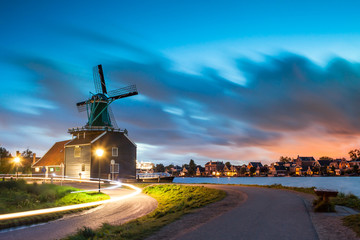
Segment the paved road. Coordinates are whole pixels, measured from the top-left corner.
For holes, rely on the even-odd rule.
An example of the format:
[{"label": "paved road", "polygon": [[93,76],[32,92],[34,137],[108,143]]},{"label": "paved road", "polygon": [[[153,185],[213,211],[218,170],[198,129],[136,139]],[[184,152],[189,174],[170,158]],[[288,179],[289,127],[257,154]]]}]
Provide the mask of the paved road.
[{"label": "paved road", "polygon": [[[99,227],[102,223],[106,222],[116,224],[120,224],[144,215],[154,210],[157,206],[157,201],[150,197],[144,194],[140,194],[133,197],[116,202],[108,203],[91,210],[81,213],[81,215],[77,214],[71,216],[67,216],[61,219],[44,224],[6,232],[0,232],[0,239],[13,240],[23,239],[30,240],[48,240],[62,238],[74,232],[79,228],[86,226],[93,228]],[[104,192],[112,196],[121,196],[133,192],[133,190],[121,189],[114,190],[105,190]],[[86,188],[86,186],[82,186],[82,188]]]},{"label": "paved road", "polygon": [[263,239],[270,240],[274,239],[279,240],[283,239],[300,240],[314,240],[319,239],[311,220],[303,199],[296,193],[274,189],[259,188],[253,187],[221,186],[216,188],[237,190],[244,192],[247,196],[247,200],[237,207],[226,213],[211,220],[193,231],[179,237],[178,239],[185,240],[211,240],[219,239],[223,240],[230,239],[254,239],[259,240]]}]

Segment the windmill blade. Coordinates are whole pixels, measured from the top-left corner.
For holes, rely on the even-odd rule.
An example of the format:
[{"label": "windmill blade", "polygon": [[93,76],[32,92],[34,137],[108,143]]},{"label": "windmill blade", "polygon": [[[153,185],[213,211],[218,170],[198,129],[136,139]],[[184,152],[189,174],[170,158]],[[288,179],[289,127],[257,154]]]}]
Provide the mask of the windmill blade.
[{"label": "windmill blade", "polygon": [[87,110],[86,105],[87,104],[83,105],[77,106],[78,112],[83,112]]},{"label": "windmill blade", "polygon": [[107,92],[105,82],[103,71],[101,63],[100,65],[96,66],[98,67],[98,71],[100,78],[101,82],[101,86],[102,92],[103,94],[107,94]]},{"label": "windmill blade", "polygon": [[93,67],[93,76],[95,88],[96,93],[102,93],[101,80],[98,68],[98,66],[94,66],[96,67]]},{"label": "windmill blade", "polygon": [[108,106],[108,110],[111,122],[111,124],[112,124],[114,128],[119,128],[115,119],[111,106]]},{"label": "windmill blade", "polygon": [[80,112],[86,111],[86,101],[81,101],[83,102],[78,102],[76,105],[78,109],[79,113]]},{"label": "windmill blade", "polygon": [[136,86],[137,85],[129,85],[129,86],[122,88],[120,88],[116,90],[110,91],[108,94],[111,99],[114,100],[131,96],[139,94],[138,93]]}]

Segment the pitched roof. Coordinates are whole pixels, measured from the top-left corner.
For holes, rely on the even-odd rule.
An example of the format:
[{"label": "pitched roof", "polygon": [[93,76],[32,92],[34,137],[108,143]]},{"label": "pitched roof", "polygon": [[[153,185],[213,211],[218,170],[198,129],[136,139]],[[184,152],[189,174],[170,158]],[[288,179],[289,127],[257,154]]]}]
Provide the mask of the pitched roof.
[{"label": "pitched roof", "polygon": [[[89,144],[102,134],[107,133],[105,132],[104,132],[83,132],[79,133],[78,137],[77,137],[69,142],[70,143],[66,144],[67,146],[78,145],[85,144]],[[85,137],[84,138],[84,133],[85,133]]]},{"label": "pitched roof", "polygon": [[257,166],[262,167],[262,163],[260,162],[251,162],[248,164],[250,164],[254,167],[259,167]]},{"label": "pitched roof", "polygon": [[331,160],[318,160],[318,161],[321,167],[322,166],[329,166],[331,162]]},{"label": "pitched roof", "polygon": [[47,166],[57,166],[64,162],[64,148],[65,144],[66,144],[72,140],[65,140],[67,141],[56,142],[41,159],[37,161],[32,167]]},{"label": "pitched roof", "polygon": [[301,156],[297,157],[302,161],[314,161],[316,160],[312,157],[299,157]]}]

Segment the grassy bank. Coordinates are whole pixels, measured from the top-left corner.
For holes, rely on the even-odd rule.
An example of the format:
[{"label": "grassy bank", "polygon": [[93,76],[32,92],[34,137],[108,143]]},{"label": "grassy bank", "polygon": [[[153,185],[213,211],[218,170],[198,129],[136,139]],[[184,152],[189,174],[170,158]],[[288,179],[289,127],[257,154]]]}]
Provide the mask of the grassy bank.
[{"label": "grassy bank", "polygon": [[[63,206],[97,201],[109,199],[109,196],[105,194],[94,192],[89,192],[71,193],[71,192],[81,190],[76,188],[65,186],[61,186],[50,184],[27,184],[25,180],[2,181],[0,183],[0,214],[19,212],[39,209]],[[51,220],[62,217],[66,213],[71,213],[75,211],[66,212],[49,214],[16,219],[6,220],[0,221],[0,229],[23,225],[32,224]]]},{"label": "grassy bank", "polygon": [[182,185],[153,185],[145,188],[143,192],[158,200],[158,207],[152,213],[122,225],[116,226],[108,224],[104,224],[100,229],[94,230],[85,227],[79,231],[76,235],[68,237],[69,240],[92,239],[126,239],[128,240],[143,239],[150,235],[164,226],[178,219],[183,215],[208,204],[223,199],[226,195],[225,191],[203,187],[188,186]]}]

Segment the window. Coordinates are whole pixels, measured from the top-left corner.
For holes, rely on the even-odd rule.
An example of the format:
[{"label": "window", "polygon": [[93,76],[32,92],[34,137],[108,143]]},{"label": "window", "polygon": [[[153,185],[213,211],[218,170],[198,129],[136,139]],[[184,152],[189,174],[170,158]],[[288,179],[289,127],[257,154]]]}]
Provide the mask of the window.
[{"label": "window", "polygon": [[78,158],[81,157],[81,148],[78,146],[77,145],[74,149],[74,157]]},{"label": "window", "polygon": [[119,164],[115,163],[116,164],[111,164],[110,167],[110,172],[113,173],[119,173]]},{"label": "window", "polygon": [[113,147],[112,150],[112,156],[118,156],[118,148],[117,147]]},{"label": "window", "polygon": [[39,172],[40,170],[39,166],[38,168],[37,166],[35,169],[35,172]]},{"label": "window", "polygon": [[52,167],[50,167],[50,172],[54,172],[54,168]]},{"label": "window", "polygon": [[82,164],[81,167],[81,171],[85,171],[85,164]]},{"label": "window", "polygon": [[56,171],[60,171],[60,167],[56,167]]}]

